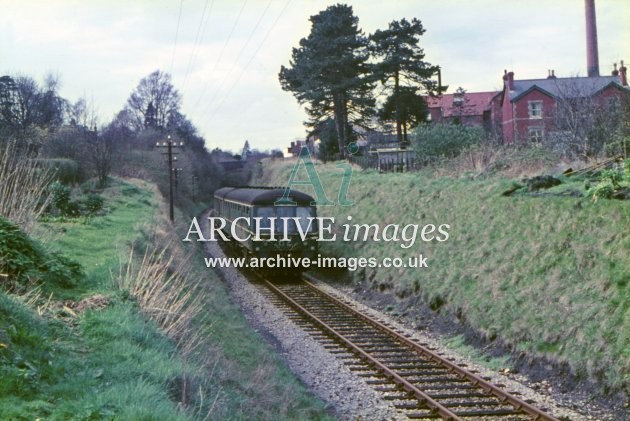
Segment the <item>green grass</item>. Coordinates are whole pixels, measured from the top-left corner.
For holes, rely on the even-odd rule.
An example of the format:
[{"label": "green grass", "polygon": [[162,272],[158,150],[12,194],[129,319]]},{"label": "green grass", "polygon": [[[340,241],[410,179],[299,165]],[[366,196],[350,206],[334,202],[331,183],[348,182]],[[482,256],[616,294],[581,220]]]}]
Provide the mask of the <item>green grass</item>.
[{"label": "green grass", "polygon": [[[0,377],[4,380],[0,386],[0,413],[4,419],[33,419],[40,416],[49,419],[108,419],[114,416],[118,419],[189,419],[187,415],[177,408],[177,396],[168,393],[188,369],[183,364],[174,345],[140,314],[133,303],[114,292],[109,273],[118,271],[120,256],[139,235],[138,225],[149,223],[155,216],[157,202],[151,189],[142,189],[119,180],[107,192],[109,209],[105,216],[68,222],[44,223],[36,230],[38,234],[55,232],[47,247],[83,265],[85,274],[71,289],[45,283],[41,288],[47,298],[51,292],[50,311],[38,313],[18,299],[0,292],[0,335],[7,342],[0,352]],[[99,292],[109,296],[110,306],[101,310],[89,310],[71,319],[59,317],[63,303],[56,299],[76,301]],[[43,299],[38,304],[43,305],[47,300]]]},{"label": "green grass", "polygon": [[[364,257],[408,257],[420,253],[429,257],[427,269],[379,268],[353,272],[354,280],[371,282],[373,287],[385,285],[400,296],[418,295],[427,303],[444,302],[439,311],[463,314],[468,324],[487,337],[497,336],[519,349],[560,362],[568,362],[578,375],[587,376],[613,388],[630,387],[630,257],[630,202],[554,196],[535,197],[519,194],[512,197],[500,196],[515,182],[498,177],[486,179],[435,177],[425,173],[383,174],[355,169],[347,198],[356,202],[350,207],[319,207],[319,213],[345,223],[347,215],[353,215],[352,223],[385,224],[450,224],[450,239],[443,243],[417,241],[414,247],[405,250],[395,243],[338,241],[319,244],[325,254]],[[262,185],[286,185],[295,161],[267,165],[263,172],[264,176],[253,183]],[[333,163],[316,166],[329,197],[336,197],[341,180],[341,171]],[[554,189],[583,186],[580,180]]]},{"label": "green grass", "polygon": [[[322,402],[313,397],[255,331],[251,329],[237,307],[232,303],[219,278],[206,270],[201,258],[192,260],[196,277],[207,279],[208,306],[195,322],[203,340],[197,352],[184,360],[173,342],[160,332],[155,324],[142,315],[135,301],[116,289],[111,281],[111,273],[116,274],[132,245],[141,250],[155,240],[155,233],[165,222],[155,188],[146,183],[116,180],[104,191],[106,214],[87,219],[52,219],[39,225],[35,235],[48,238],[46,247],[82,264],[85,274],[72,288],[63,288],[58,285],[42,285],[43,297],[34,304],[0,290],[0,419],[32,420],[36,418],[86,420],[106,419],[127,420],[183,420],[203,417],[209,412],[212,419],[329,419]],[[62,307],[69,300],[75,302],[98,293],[106,295],[110,303],[106,308],[88,310],[77,315],[69,315]],[[184,378],[188,382],[187,399],[194,404],[186,412],[177,407],[183,392]],[[50,292],[53,300],[46,303]]]},{"label": "green grass", "polygon": [[55,233],[59,236],[50,247],[81,263],[86,272],[87,282],[84,286],[90,289],[108,287],[111,270],[118,270],[120,258],[127,253],[129,245],[136,241],[142,241],[147,231],[155,220],[155,213],[158,209],[159,203],[155,195],[155,191],[149,190],[148,184],[144,184],[144,189],[115,179],[104,194],[107,198],[105,205],[107,212],[104,216],[88,218],[79,218],[62,222],[41,224],[38,234],[46,235],[45,231]]},{"label": "green grass", "polygon": [[117,303],[105,310],[87,312],[77,327],[73,328],[57,320],[44,319],[29,311],[17,300],[0,293],[0,329],[8,333],[10,340],[7,347],[0,351],[0,370],[3,380],[0,384],[0,413],[4,419],[33,419],[38,416],[53,419],[98,419],[114,416],[121,419],[188,419],[177,410],[164,385],[175,381],[183,370],[173,345],[135,311],[129,303]]},{"label": "green grass", "polygon": [[509,361],[509,357],[507,356],[492,357],[483,355],[477,348],[467,344],[463,335],[457,335],[443,342],[448,348],[453,350],[459,354],[467,357],[476,362],[496,371],[508,368],[511,368]]}]

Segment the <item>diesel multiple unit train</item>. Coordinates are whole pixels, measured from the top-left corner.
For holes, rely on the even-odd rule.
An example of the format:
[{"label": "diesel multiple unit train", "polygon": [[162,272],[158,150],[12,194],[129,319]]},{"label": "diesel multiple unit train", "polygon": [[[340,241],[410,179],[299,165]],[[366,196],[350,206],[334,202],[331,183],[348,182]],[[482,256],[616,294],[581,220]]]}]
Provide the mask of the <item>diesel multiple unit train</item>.
[{"label": "diesel multiple unit train", "polygon": [[[271,187],[224,187],[214,192],[214,214],[227,222],[222,230],[232,243],[238,245],[244,253],[259,257],[273,257],[277,256],[314,259],[317,255],[317,226],[316,211],[313,196],[294,190],[289,190],[288,196],[285,188]],[[282,199],[287,200],[291,205],[276,205]]]}]

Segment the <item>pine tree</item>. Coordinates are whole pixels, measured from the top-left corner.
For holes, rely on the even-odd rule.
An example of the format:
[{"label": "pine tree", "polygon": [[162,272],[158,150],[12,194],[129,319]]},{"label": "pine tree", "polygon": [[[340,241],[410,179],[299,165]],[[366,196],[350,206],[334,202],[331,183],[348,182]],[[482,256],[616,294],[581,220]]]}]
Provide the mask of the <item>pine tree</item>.
[{"label": "pine tree", "polygon": [[334,117],[339,148],[347,156],[347,145],[352,137],[352,125],[366,126],[373,111],[374,100],[372,94],[373,85],[368,64],[367,39],[358,27],[358,18],[354,16],[352,6],[338,4],[329,7],[316,15],[309,17],[312,24],[310,34],[301,40],[298,48],[293,48],[290,67],[281,66],[279,78],[283,90],[292,92],[300,104],[306,104],[306,110],[310,119],[309,126],[313,127],[330,117]]},{"label": "pine tree", "polygon": [[421,122],[425,120],[428,113],[426,104],[422,96],[418,95],[416,88],[410,87],[399,87],[398,95],[390,95],[379,110],[378,115],[379,119],[384,122],[391,121],[399,122],[402,127],[402,139],[405,144],[407,141],[408,128],[417,126]]},{"label": "pine tree", "polygon": [[374,67],[374,74],[383,84],[386,89],[390,93],[384,105],[394,109],[392,114],[382,109],[380,114],[395,122],[397,135],[399,143],[407,142],[406,132],[408,127],[417,122],[418,113],[404,108],[410,105],[418,105],[422,99],[419,91],[423,90],[430,94],[438,88],[430,78],[437,72],[438,68],[424,61],[425,53],[419,45],[420,38],[425,31],[420,20],[414,18],[410,22],[405,19],[391,22],[387,30],[377,30],[370,38],[370,51],[379,61]]},{"label": "pine tree", "polygon": [[243,147],[241,156],[244,161],[248,160],[252,154],[251,148],[248,140],[246,140]]}]

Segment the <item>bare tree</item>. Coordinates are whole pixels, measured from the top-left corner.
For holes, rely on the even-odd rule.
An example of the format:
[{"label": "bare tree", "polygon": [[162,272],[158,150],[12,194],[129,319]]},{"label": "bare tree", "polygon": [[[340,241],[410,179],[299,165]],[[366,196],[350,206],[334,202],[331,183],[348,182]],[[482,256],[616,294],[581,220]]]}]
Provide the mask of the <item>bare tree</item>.
[{"label": "bare tree", "polygon": [[5,138],[12,138],[19,141],[14,147],[27,150],[34,155],[56,129],[62,126],[65,120],[67,105],[67,101],[59,96],[58,91],[59,82],[58,78],[50,75],[46,78],[45,83],[42,88],[31,76],[4,76],[0,78],[0,134]]},{"label": "bare tree", "polygon": [[93,132],[89,134],[88,141],[89,148],[88,148],[90,160],[93,166],[99,181],[99,185],[102,187],[106,185],[109,174],[111,173],[114,160],[115,142],[116,133],[113,131],[106,131],[100,136],[95,128]]},{"label": "bare tree", "polygon": [[458,87],[453,96],[453,101],[452,112],[453,118],[452,122],[455,124],[467,125],[471,116],[474,116],[475,111],[473,106],[470,103],[470,99],[467,95],[467,91],[462,87]]},{"label": "bare tree", "polygon": [[590,81],[585,78],[574,78],[574,80],[565,79],[560,83],[556,83],[557,88],[556,107],[553,117],[552,128],[546,140],[551,143],[552,148],[570,156],[575,156],[587,160],[604,151],[607,145],[618,141],[621,134],[623,115],[623,105],[630,93],[619,90],[610,95],[602,95]]},{"label": "bare tree", "polygon": [[162,129],[166,128],[170,115],[179,110],[180,102],[180,95],[171,82],[171,75],[157,70],[146,77],[142,79],[127,101],[127,106],[133,119],[134,128],[139,131],[145,128],[157,128]]}]

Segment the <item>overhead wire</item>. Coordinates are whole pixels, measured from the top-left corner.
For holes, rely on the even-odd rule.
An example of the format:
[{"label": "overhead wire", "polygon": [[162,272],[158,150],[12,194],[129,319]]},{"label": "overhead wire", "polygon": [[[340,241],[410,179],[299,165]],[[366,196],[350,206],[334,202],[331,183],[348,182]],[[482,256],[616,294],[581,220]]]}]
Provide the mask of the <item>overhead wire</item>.
[{"label": "overhead wire", "polygon": [[183,7],[183,0],[180,0],[178,19],[177,23],[175,36],[172,54],[170,70],[168,72],[172,74],[173,69],[177,44],[179,31],[181,22],[182,11]]},{"label": "overhead wire", "polygon": [[[249,0],[244,0],[238,14],[236,19],[233,24],[230,32],[224,43],[219,55],[212,69],[211,74],[214,74],[216,70],[218,65],[222,58],[226,48],[231,39],[232,36],[236,28],[241,17],[243,11],[248,1]],[[194,106],[197,107],[207,88],[207,83],[203,88],[197,101]]]},{"label": "overhead wire", "polygon": [[287,0],[283,8],[272,24],[267,31],[261,42],[256,49],[240,73],[238,77],[229,89],[227,93],[217,104],[212,110],[209,118],[212,119],[216,115],[215,111],[219,109],[220,107],[230,95],[236,86],[239,82],[245,72],[253,61],[264,44],[272,31],[288,7],[292,0]]},{"label": "overhead wire", "polygon": [[[269,0],[265,8],[255,24],[247,39],[233,63],[232,68],[233,69],[237,66],[239,61],[243,54],[245,52],[264,17],[272,4],[273,0]],[[227,78],[225,74],[218,86],[214,91],[214,93],[208,103],[212,103],[212,102],[218,95],[221,89],[225,83]]]},{"label": "overhead wire", "polygon": [[214,0],[211,2],[207,17],[206,15],[206,11],[208,7],[209,0],[206,0],[204,6],[197,30],[192,50],[190,56],[187,68],[182,86],[182,90],[184,90],[194,61],[196,57],[196,51],[199,44],[203,37],[200,37],[201,33],[205,33],[205,29],[213,8],[214,4]]}]

